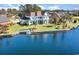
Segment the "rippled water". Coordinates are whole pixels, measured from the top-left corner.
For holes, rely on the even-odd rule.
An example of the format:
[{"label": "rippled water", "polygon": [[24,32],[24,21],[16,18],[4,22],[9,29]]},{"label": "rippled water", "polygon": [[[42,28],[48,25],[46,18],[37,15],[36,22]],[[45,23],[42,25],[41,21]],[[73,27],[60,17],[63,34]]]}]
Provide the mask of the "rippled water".
[{"label": "rippled water", "polygon": [[72,54],[79,54],[79,28],[76,28],[76,29],[68,31],[64,32],[66,31],[58,32],[47,33],[32,35],[18,35],[11,37],[4,38],[0,38],[0,54],[6,54],[4,55],[9,54],[9,55],[12,54],[13,55],[14,53],[14,55],[18,54],[23,55],[31,55],[29,54],[34,55],[46,55],[44,54],[51,55],[49,54],[56,55],[62,55],[69,54],[67,55]]}]

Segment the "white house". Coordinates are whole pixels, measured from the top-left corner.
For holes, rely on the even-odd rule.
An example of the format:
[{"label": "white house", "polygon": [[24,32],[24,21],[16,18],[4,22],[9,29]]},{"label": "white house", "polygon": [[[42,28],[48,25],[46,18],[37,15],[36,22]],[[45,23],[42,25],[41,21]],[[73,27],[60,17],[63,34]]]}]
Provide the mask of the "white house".
[{"label": "white house", "polygon": [[[21,18],[20,20],[20,24],[25,24],[30,25],[35,23],[36,24],[48,24],[49,20],[49,17],[47,12],[44,13],[44,15],[41,15],[40,12],[39,13],[38,11],[36,16],[33,12],[31,16],[23,16],[22,20]],[[33,14],[34,14],[34,15],[33,16]]]}]

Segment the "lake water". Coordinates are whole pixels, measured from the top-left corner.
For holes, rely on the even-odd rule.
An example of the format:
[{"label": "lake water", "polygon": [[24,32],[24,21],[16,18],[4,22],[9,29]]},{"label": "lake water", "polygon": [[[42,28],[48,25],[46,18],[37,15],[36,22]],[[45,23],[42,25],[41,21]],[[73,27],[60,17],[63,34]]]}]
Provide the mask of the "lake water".
[{"label": "lake water", "polygon": [[0,54],[4,55],[2,54],[8,55],[6,54],[11,55],[68,55],[79,54],[79,27],[73,30],[68,31],[64,32],[66,31],[59,32],[55,32],[47,33],[32,35],[18,35],[11,37],[4,38],[0,38]]}]

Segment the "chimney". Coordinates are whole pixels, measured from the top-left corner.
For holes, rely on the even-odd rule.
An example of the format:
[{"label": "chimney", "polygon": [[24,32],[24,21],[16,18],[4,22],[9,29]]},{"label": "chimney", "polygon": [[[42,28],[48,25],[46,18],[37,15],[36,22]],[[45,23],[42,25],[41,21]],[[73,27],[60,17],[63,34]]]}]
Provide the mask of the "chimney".
[{"label": "chimney", "polygon": [[25,16],[26,14],[26,16],[30,16],[30,12],[26,12]]},{"label": "chimney", "polygon": [[37,11],[36,14],[36,16],[42,16],[42,12],[41,11]]},{"label": "chimney", "polygon": [[31,15],[29,16],[35,16],[35,12],[31,12]]}]

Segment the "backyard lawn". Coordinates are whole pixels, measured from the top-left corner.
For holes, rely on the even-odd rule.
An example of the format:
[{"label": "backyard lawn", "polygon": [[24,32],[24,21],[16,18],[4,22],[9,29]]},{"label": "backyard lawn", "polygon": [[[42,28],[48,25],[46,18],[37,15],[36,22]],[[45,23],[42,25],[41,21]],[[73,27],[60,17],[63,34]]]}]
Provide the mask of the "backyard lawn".
[{"label": "backyard lawn", "polygon": [[68,30],[66,29],[61,28],[64,26],[60,25],[56,25],[52,24],[45,25],[47,24],[38,25],[34,25],[26,26],[28,25],[22,26],[18,24],[14,24],[16,25],[9,26],[8,29],[8,33],[10,34],[15,33],[20,30],[24,29],[35,28],[37,29],[33,31],[36,32],[38,32],[49,31],[63,30]]},{"label": "backyard lawn", "polygon": [[[70,22],[69,24],[68,20],[66,23],[60,25],[52,24],[43,24],[31,25],[27,26],[29,25],[26,25],[22,26],[24,25],[15,24],[11,26],[8,27],[8,32],[9,34],[13,34],[19,31],[19,30],[26,29],[32,28],[30,29],[37,28],[33,31],[35,32],[39,32],[50,31],[54,31],[65,30],[69,30],[74,27],[75,28],[79,25],[79,21],[76,23]],[[79,18],[79,17],[73,17],[75,18]],[[65,26],[66,25],[68,26]]]},{"label": "backyard lawn", "polygon": [[[8,27],[8,34],[12,34],[17,33],[19,30],[26,29],[32,28],[30,29],[37,28],[33,31],[35,32],[39,32],[50,31],[55,31],[64,30],[68,30],[74,27],[76,28],[79,24],[79,20],[77,23],[68,23],[63,24],[59,25],[53,24],[44,24],[32,25],[27,26],[29,25],[23,25],[15,24],[11,26]],[[64,24],[67,24],[66,28],[65,26],[64,28],[62,27],[66,25]]]}]

